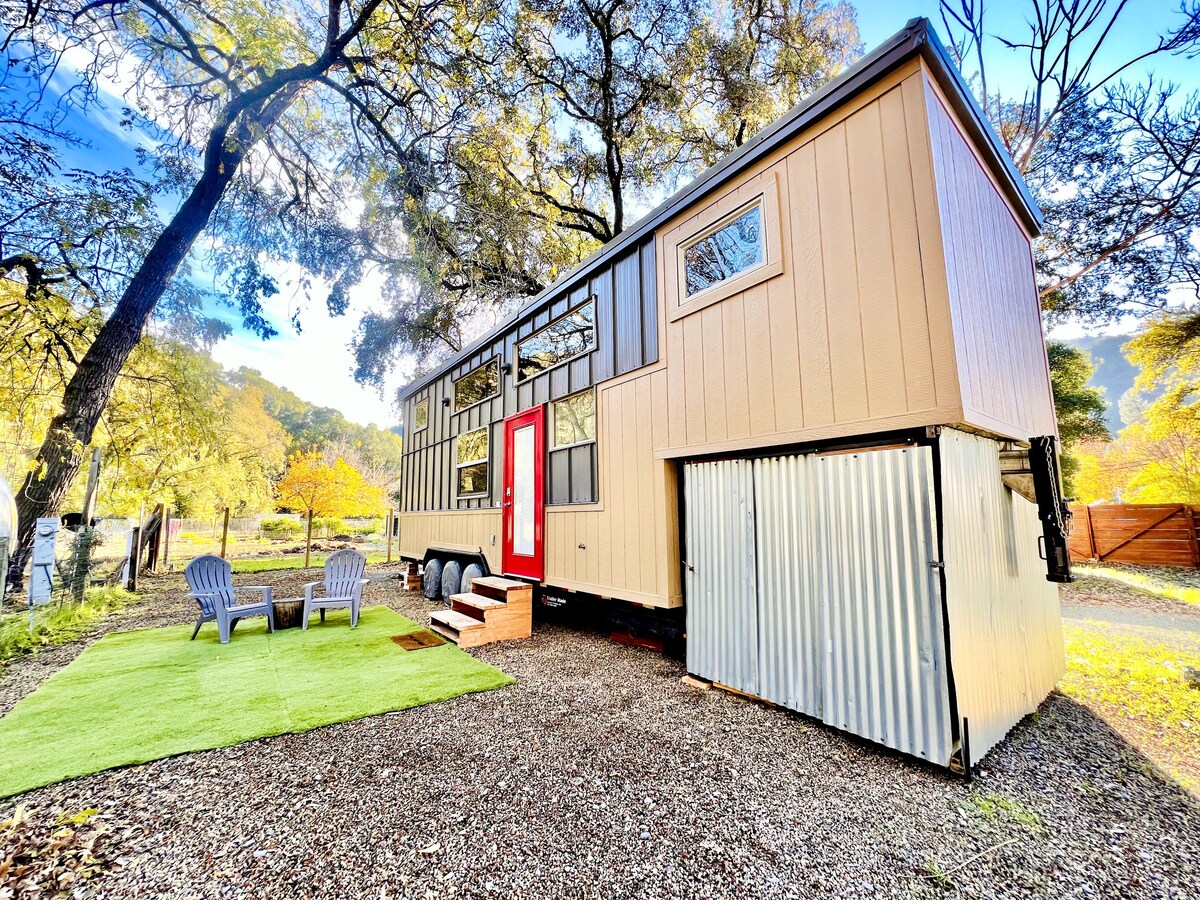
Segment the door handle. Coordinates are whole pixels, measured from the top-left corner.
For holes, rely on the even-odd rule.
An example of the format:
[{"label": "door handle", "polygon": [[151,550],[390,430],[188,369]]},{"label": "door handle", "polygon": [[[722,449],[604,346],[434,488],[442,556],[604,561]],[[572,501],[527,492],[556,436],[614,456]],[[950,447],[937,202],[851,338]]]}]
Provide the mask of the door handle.
[{"label": "door handle", "polygon": [[512,506],[512,502],[510,501],[505,501],[503,504],[504,507],[508,507]]}]

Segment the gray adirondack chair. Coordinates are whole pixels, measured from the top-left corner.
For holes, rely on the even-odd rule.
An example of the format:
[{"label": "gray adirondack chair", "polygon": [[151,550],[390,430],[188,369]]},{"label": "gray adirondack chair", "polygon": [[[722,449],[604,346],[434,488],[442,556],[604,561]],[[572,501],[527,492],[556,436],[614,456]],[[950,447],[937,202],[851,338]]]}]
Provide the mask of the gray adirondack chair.
[{"label": "gray adirondack chair", "polygon": [[305,598],[302,622],[302,629],[307,630],[311,613],[315,610],[319,610],[321,622],[324,622],[326,609],[349,608],[351,612],[351,628],[358,624],[362,587],[370,581],[363,577],[367,558],[357,550],[347,549],[331,554],[325,564],[324,596],[316,596],[315,591],[323,582],[312,582],[304,585]]},{"label": "gray adirondack chair", "polygon": [[[266,615],[271,633],[275,631],[271,586],[233,586],[232,581],[231,563],[215,555],[205,555],[193,559],[185,569],[185,577],[191,591],[190,596],[197,601],[201,612],[191,638],[194,640],[202,624],[209,621],[217,621],[220,643],[228,643],[236,621],[251,616]],[[260,599],[239,603],[235,593],[253,590],[261,595]]]}]

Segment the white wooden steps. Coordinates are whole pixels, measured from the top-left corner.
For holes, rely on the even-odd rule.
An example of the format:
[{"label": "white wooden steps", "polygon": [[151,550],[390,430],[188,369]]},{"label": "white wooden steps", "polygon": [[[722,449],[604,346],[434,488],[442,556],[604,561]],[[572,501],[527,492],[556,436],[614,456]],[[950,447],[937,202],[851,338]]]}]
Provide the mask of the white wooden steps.
[{"label": "white wooden steps", "polygon": [[434,611],[431,615],[431,629],[463,647],[476,646],[493,642],[529,638],[532,630],[532,585],[522,581],[493,576],[486,576],[472,580],[471,592],[451,595],[451,609]]}]

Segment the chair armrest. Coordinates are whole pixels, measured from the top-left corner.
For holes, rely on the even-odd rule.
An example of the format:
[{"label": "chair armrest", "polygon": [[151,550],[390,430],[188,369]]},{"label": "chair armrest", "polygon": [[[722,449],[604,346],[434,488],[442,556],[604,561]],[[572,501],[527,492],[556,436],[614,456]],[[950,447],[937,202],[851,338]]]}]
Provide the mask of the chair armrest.
[{"label": "chair armrest", "polygon": [[231,590],[235,593],[239,591],[256,591],[262,594],[264,603],[270,603],[272,600],[272,587],[268,585],[266,586],[242,585],[232,587]]},{"label": "chair armrest", "polygon": [[359,585],[364,586],[370,583],[370,579],[366,578],[364,578],[359,580]]},{"label": "chair armrest", "polygon": [[317,587],[324,583],[320,581],[313,581],[315,582],[305,583],[303,587],[306,601],[311,601],[313,598],[316,586]]}]

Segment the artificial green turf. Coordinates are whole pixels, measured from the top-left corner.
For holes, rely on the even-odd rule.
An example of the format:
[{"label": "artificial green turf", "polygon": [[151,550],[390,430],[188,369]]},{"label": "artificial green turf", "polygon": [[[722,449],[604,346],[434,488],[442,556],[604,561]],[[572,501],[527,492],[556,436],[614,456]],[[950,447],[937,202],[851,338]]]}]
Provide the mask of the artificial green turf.
[{"label": "artificial green turf", "polygon": [[418,630],[418,625],[383,606],[363,609],[357,629],[348,628],[348,611],[331,611],[322,626],[314,616],[307,633],[295,628],[268,635],[264,618],[239,622],[230,644],[220,645],[215,624],[206,624],[194,642],[188,640],[193,625],[112,633],[91,646],[0,719],[0,798],[77,776],[191,751],[227,746],[256,738],[292,732],[439,701],[512,683],[513,678],[451,645],[406,652],[389,638]]}]

